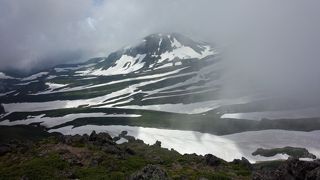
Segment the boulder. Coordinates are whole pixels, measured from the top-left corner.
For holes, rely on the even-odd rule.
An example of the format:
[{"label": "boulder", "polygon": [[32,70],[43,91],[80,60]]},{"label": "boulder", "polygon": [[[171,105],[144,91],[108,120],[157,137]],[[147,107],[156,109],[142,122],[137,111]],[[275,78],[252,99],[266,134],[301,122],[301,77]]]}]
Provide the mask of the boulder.
[{"label": "boulder", "polygon": [[108,141],[108,142],[113,140],[113,139],[108,133],[102,132],[103,133],[99,133],[97,136],[99,140],[104,141]]},{"label": "boulder", "polygon": [[167,172],[158,166],[154,165],[147,165],[141,170],[136,172],[129,177],[129,180],[168,180],[169,178]]},{"label": "boulder", "polygon": [[125,152],[131,155],[135,155],[136,153],[134,150],[128,147],[125,149]]},{"label": "boulder", "polygon": [[113,139],[114,143],[115,142],[121,139],[121,137],[117,136],[116,135]]},{"label": "boulder", "polygon": [[11,152],[11,148],[9,146],[5,145],[0,145],[0,156],[2,156],[8,153],[9,152]]},{"label": "boulder", "polygon": [[112,140],[114,139],[107,133],[103,132],[98,134],[94,131],[90,134],[89,139],[89,141],[93,142],[94,145],[101,146],[107,144],[113,145],[116,143]]},{"label": "boulder", "polygon": [[320,180],[320,162],[319,160],[311,161],[300,161],[299,159],[295,158],[290,158],[286,161],[276,169],[275,170],[263,171],[258,171],[253,174],[253,179],[261,179],[284,180],[282,179],[289,180],[294,180],[298,179],[305,180]]},{"label": "boulder", "polygon": [[161,147],[161,142],[157,140],[154,145],[154,146],[159,147]]},{"label": "boulder", "polygon": [[119,137],[123,137],[127,135],[129,133],[126,131],[122,131],[119,136]]},{"label": "boulder", "polygon": [[97,135],[95,131],[92,131],[92,132],[89,137],[89,141],[96,141],[97,139]]},{"label": "boulder", "polygon": [[217,166],[221,164],[222,160],[215,156],[211,154],[207,154],[204,156],[206,164],[210,166]]},{"label": "boulder", "polygon": [[136,140],[135,137],[127,135],[122,138],[124,138],[128,140],[128,142],[134,142]]},{"label": "boulder", "polygon": [[250,170],[253,168],[252,165],[246,158],[242,157],[241,161],[240,159],[234,159],[233,162],[235,164],[241,165],[248,168]]}]

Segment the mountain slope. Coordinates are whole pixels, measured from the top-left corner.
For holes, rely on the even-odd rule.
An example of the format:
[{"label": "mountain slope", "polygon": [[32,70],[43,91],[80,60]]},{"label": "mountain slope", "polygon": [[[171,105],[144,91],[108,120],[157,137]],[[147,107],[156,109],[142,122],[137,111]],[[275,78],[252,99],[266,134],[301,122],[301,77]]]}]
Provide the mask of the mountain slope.
[{"label": "mountain slope", "polygon": [[[143,42],[133,47],[125,48],[111,54],[105,58],[96,58],[88,61],[87,63],[67,66],[58,66],[48,71],[41,72],[28,77],[23,78],[17,83],[13,84],[12,92],[1,97],[1,101],[7,104],[13,103],[40,102],[52,103],[58,100],[61,102],[65,100],[69,102],[70,107],[76,107],[80,105],[113,107],[120,105],[142,105],[174,103],[188,103],[196,101],[201,101],[201,99],[185,99],[191,95],[200,96],[204,96],[208,93],[216,93],[212,85],[212,80],[219,78],[219,59],[214,57],[218,54],[214,49],[207,44],[195,42],[181,35],[175,34],[155,34],[144,38]],[[7,111],[14,111],[19,109],[11,109],[9,104]]]}]

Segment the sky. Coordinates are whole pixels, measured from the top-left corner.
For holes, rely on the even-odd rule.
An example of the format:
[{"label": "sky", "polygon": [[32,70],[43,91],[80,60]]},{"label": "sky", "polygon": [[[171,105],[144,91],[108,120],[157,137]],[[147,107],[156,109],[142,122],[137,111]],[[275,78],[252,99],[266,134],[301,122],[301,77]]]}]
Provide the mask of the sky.
[{"label": "sky", "polygon": [[25,72],[54,66],[58,64],[84,61],[92,57],[106,56],[111,52],[136,42],[149,34],[161,32],[178,32],[196,40],[200,40],[212,43],[222,48],[224,61],[229,65],[228,71],[231,79],[229,85],[248,83],[248,87],[253,82],[265,87],[283,86],[292,88],[319,87],[318,78],[320,74],[319,67],[320,47],[320,10],[320,0],[314,0],[196,0],[67,0],[0,0],[0,71],[12,69]]}]

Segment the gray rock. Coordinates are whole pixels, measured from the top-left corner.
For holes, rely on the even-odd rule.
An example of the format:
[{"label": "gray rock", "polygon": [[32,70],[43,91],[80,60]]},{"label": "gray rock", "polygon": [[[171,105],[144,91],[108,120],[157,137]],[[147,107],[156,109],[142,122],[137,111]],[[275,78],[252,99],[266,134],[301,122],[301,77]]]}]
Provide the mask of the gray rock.
[{"label": "gray rock", "polygon": [[105,153],[114,154],[120,154],[122,152],[121,149],[113,145],[109,145],[107,144],[103,146],[102,145],[101,150],[104,151]]},{"label": "gray rock", "polygon": [[122,131],[119,136],[119,137],[123,137],[127,135],[129,133],[126,131]]},{"label": "gray rock", "polygon": [[147,165],[141,170],[136,172],[130,176],[129,180],[166,180],[170,179],[166,171],[159,167],[160,166],[152,165]]},{"label": "gray rock", "polygon": [[207,154],[204,156],[206,164],[210,166],[216,166],[220,165],[222,161],[220,160],[222,159],[220,159],[215,156],[211,154]]},{"label": "gray rock", "polygon": [[253,168],[252,165],[246,158],[242,157],[241,161],[240,159],[234,159],[233,162],[235,164],[241,165],[245,167],[246,167],[251,170]]},{"label": "gray rock", "polygon": [[113,140],[113,139],[109,134],[104,132],[97,134],[96,133],[94,130],[90,135],[89,137],[89,141],[93,142],[94,145],[101,146],[107,144],[113,145],[116,143]]},{"label": "gray rock", "polygon": [[316,168],[311,171],[307,173],[305,179],[308,180],[320,180],[320,167],[318,167]]},{"label": "gray rock", "polygon": [[135,137],[127,135],[122,137],[128,140],[128,142],[134,142],[136,140]]},{"label": "gray rock", "polygon": [[128,147],[129,148],[126,148],[125,152],[131,155],[135,155],[136,153],[134,150]]},{"label": "gray rock", "polygon": [[301,161],[295,158],[290,158],[286,161],[276,169],[275,170],[263,171],[258,171],[253,174],[253,179],[261,179],[266,180],[264,179],[277,180],[320,180],[320,161],[318,160],[307,162],[309,161]]},{"label": "gray rock", "polygon": [[92,131],[92,132],[89,137],[89,141],[96,141],[97,139],[97,135],[95,131]]},{"label": "gray rock", "polygon": [[116,135],[113,139],[114,143],[115,142],[121,139],[121,137],[117,136]]},{"label": "gray rock", "polygon": [[159,147],[161,147],[161,142],[157,140],[154,145],[154,146]]}]

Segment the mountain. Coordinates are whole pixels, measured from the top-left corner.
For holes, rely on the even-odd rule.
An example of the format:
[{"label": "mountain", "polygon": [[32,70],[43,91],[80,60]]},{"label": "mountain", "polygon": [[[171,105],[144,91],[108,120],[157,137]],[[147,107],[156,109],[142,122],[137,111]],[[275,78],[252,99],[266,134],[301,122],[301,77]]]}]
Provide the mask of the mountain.
[{"label": "mountain", "polygon": [[[68,107],[89,106],[100,106],[112,107],[122,105],[153,105],[173,103],[173,104],[197,102],[202,101],[210,93],[217,93],[215,86],[219,86],[218,81],[213,85],[212,79],[219,80],[219,60],[217,51],[207,43],[196,42],[184,36],[177,34],[154,34],[144,38],[142,42],[132,47],[125,48],[110,54],[108,57],[94,58],[83,64],[63,65],[23,78],[11,85],[12,87],[3,93],[11,92],[1,97],[1,101],[7,104],[13,103],[42,102],[47,104],[54,101],[60,100],[69,101]],[[194,99],[189,95],[195,95],[200,98]],[[58,108],[54,106],[50,107],[46,110]],[[9,109],[8,111],[15,111],[19,109]],[[211,68],[214,64],[215,68]]]},{"label": "mountain", "polygon": [[[231,157],[240,158],[244,156],[252,162],[285,157],[281,156],[264,158],[251,155],[256,149],[282,146],[305,147],[312,153],[319,157],[319,152],[311,151],[320,148],[316,139],[320,125],[320,105],[306,105],[291,99],[280,97],[267,96],[260,92],[248,94],[244,93],[240,96],[223,96],[224,68],[224,63],[217,49],[208,43],[196,41],[176,33],[151,34],[134,45],[126,47],[110,54],[109,56],[93,58],[83,63],[68,65],[60,65],[37,73],[30,76],[19,78],[10,77],[2,73],[0,81],[0,104],[4,106],[5,113],[0,116],[0,125],[8,126],[25,124],[30,125],[42,126],[51,132],[60,132],[64,134],[90,134],[92,130],[107,131],[115,131],[126,129],[133,135],[150,142],[160,138],[170,148],[178,149],[182,153],[195,153],[204,154],[212,151],[227,160]],[[186,146],[182,137],[187,138],[191,143]],[[290,139],[292,135],[300,138]],[[195,148],[194,143],[200,148]]]},{"label": "mountain", "polygon": [[110,54],[106,59],[99,62],[88,70],[87,71],[83,71],[82,75],[103,75],[103,76],[143,72],[145,71],[165,68],[166,67],[176,66],[187,63],[193,60],[198,60],[211,57],[217,54],[217,53],[209,44],[196,42],[186,37],[179,34],[154,34],[144,38],[142,42],[137,45],[133,47],[128,47],[120,50],[116,52]]}]

